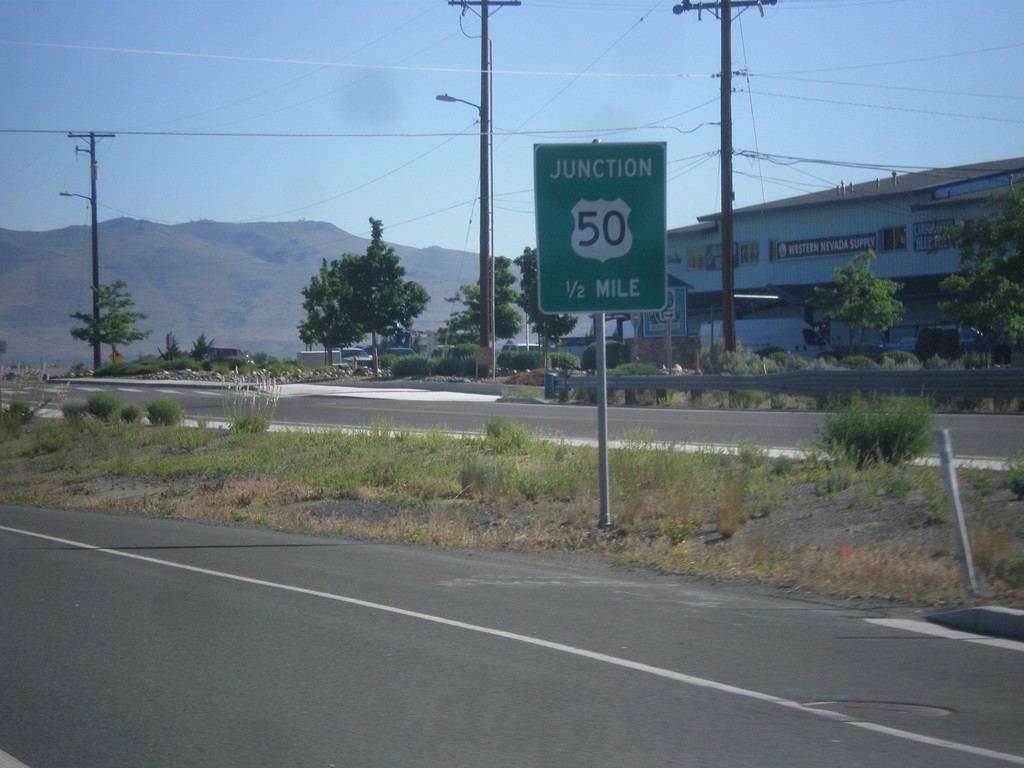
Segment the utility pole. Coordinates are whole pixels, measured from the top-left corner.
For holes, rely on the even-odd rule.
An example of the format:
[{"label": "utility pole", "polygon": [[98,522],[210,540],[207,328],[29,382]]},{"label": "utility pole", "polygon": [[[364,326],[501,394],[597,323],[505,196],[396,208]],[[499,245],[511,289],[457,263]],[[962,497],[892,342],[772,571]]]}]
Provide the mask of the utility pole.
[{"label": "utility pole", "polygon": [[674,15],[696,9],[700,20],[703,10],[710,9],[721,21],[721,123],[721,161],[722,193],[721,232],[723,340],[727,351],[736,351],[735,322],[734,283],[733,172],[732,112],[731,108],[732,78],[731,25],[733,7],[757,7],[763,15],[763,5],[775,5],[778,0],[722,0],[715,2],[685,0],[673,7]]},{"label": "utility pole", "polygon": [[[87,134],[75,133],[69,133],[67,137],[77,139],[88,139],[88,149],[76,146],[76,153],[88,153],[90,160],[90,171],[91,189],[90,194],[92,265],[92,310],[95,327],[99,328],[100,317],[99,302],[99,263],[97,209],[97,171],[96,154],[95,150],[97,138],[113,138],[115,134],[98,134],[93,131]],[[97,339],[93,345],[93,371],[101,366],[101,345]]]},{"label": "utility pole", "polygon": [[478,367],[485,352],[487,361],[483,376],[493,376],[494,356],[492,333],[492,315],[493,309],[490,236],[491,231],[490,208],[490,160],[491,120],[489,15],[491,7],[520,5],[522,0],[449,0],[449,5],[462,7],[464,14],[470,6],[479,6],[481,22],[481,57],[480,140],[480,192],[479,285],[480,309]]}]

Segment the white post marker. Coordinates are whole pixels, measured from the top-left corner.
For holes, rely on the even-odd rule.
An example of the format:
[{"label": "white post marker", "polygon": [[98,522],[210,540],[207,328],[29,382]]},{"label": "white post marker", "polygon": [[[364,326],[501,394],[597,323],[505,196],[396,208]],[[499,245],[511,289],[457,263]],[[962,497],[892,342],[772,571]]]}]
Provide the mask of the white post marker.
[{"label": "white post marker", "polygon": [[538,305],[544,314],[595,313],[595,340],[597,348],[599,467],[601,490],[600,528],[613,528],[609,509],[607,440],[607,372],[604,330],[605,312],[641,312],[662,310],[666,301],[666,147],[665,143],[587,144],[534,145],[534,163],[538,261]]},{"label": "white post marker", "polygon": [[954,523],[954,531],[961,557],[969,591],[973,597],[977,597],[979,593],[962,505],[960,498],[958,484],[953,459],[950,435],[948,429],[936,430],[942,470],[945,484],[950,503],[950,507]]}]

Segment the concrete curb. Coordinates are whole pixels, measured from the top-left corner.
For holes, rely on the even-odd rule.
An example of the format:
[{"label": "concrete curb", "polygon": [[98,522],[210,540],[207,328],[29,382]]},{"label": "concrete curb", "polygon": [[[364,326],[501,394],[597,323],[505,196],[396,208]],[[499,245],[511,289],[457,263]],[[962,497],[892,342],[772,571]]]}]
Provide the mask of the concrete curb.
[{"label": "concrete curb", "polygon": [[1024,641],[1024,610],[1019,610],[994,606],[971,608],[934,614],[924,618],[929,621],[951,629],[1013,640]]}]

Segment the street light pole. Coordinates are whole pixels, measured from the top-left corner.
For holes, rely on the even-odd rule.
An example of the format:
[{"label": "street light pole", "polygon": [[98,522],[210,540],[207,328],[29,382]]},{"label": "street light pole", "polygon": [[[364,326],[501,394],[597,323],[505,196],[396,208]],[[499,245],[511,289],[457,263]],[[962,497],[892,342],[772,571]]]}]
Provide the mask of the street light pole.
[{"label": "street light pole", "polygon": [[481,136],[480,149],[480,271],[479,281],[480,297],[479,346],[481,350],[487,350],[489,371],[483,375],[494,375],[494,351],[488,341],[493,337],[494,306],[493,301],[494,291],[493,272],[490,255],[491,245],[490,203],[490,132],[487,127],[489,120],[484,106],[445,94],[438,94],[436,100],[450,103],[459,102],[478,109]]}]

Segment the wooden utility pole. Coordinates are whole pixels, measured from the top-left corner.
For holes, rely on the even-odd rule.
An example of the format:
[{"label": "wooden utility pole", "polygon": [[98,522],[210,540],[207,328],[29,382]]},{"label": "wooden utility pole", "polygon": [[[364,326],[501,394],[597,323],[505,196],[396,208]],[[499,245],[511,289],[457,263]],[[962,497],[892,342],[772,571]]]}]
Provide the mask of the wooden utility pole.
[{"label": "wooden utility pole", "polygon": [[763,5],[774,5],[778,0],[722,0],[715,2],[685,0],[672,8],[676,15],[696,8],[699,20],[705,9],[710,10],[720,19],[721,25],[721,173],[722,179],[721,232],[722,288],[722,318],[723,338],[726,350],[735,352],[734,255],[733,208],[734,202],[732,160],[733,153],[731,95],[732,66],[731,37],[732,7],[758,7],[763,16]]},{"label": "wooden utility pole", "polygon": [[481,22],[481,53],[480,142],[480,227],[479,250],[479,297],[480,311],[478,364],[485,350],[489,361],[482,375],[493,375],[494,356],[493,341],[491,336],[493,304],[491,270],[490,239],[491,228],[490,213],[490,156],[489,149],[491,137],[490,78],[491,63],[490,59],[489,22],[490,7],[520,5],[522,0],[449,0],[449,5],[462,7],[464,12],[471,6],[479,6]]},{"label": "wooden utility pole", "polygon": [[[90,170],[91,190],[90,194],[91,226],[92,270],[92,313],[96,329],[98,330],[100,321],[99,298],[99,265],[98,242],[97,199],[97,187],[96,138],[113,138],[114,134],[98,134],[93,131],[87,134],[69,133],[67,137],[78,139],[88,139],[89,144],[87,150],[76,146],[76,152],[88,152],[90,160]],[[101,346],[98,340],[93,342],[93,371],[101,366]]]}]

